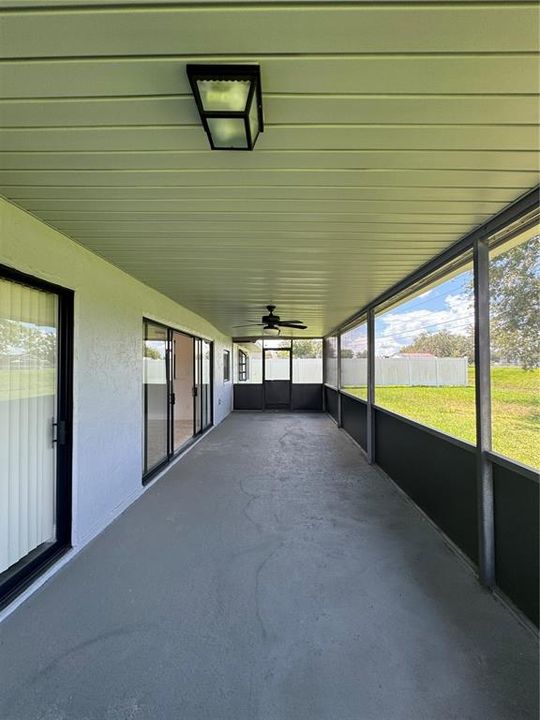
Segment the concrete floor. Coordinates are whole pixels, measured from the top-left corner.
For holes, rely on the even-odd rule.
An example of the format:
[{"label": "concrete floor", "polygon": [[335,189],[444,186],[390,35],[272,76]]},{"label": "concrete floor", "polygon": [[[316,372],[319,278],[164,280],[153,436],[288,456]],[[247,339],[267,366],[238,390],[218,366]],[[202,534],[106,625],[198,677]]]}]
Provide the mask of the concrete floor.
[{"label": "concrete floor", "polygon": [[0,717],[4,720],[329,720],[517,720],[537,717],[537,657],[534,639],[505,608],[481,589],[470,571],[449,550],[440,536],[377,470],[367,466],[359,450],[325,415],[233,414],[179,462],[109,528],[0,626]]}]

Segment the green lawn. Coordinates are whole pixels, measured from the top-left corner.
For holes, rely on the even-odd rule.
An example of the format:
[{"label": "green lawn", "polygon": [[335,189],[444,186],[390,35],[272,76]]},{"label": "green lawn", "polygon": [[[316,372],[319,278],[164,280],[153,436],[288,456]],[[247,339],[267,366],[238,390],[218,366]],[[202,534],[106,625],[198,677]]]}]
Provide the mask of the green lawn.
[{"label": "green lawn", "polygon": [[12,398],[34,397],[54,394],[55,390],[55,384],[56,372],[55,368],[46,368],[41,370],[31,369],[22,369],[11,373],[7,370],[0,370],[0,399],[5,400]]},{"label": "green lawn", "polygon": [[[540,467],[540,370],[524,371],[518,368],[496,367],[492,371],[493,450],[510,458],[534,467]],[[465,387],[413,387],[393,386],[376,388],[376,404],[461,439],[475,443],[475,407],[474,368],[469,368],[469,385]],[[344,388],[347,392],[366,399],[365,388]]]}]

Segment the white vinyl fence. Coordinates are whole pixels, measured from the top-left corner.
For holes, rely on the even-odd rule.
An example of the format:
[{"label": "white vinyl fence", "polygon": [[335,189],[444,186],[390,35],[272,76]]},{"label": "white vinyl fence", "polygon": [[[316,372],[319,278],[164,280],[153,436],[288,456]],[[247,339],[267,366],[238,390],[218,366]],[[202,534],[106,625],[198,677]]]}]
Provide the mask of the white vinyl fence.
[{"label": "white vinyl fence", "polygon": [[143,362],[144,382],[147,384],[166,384],[166,368],[164,359],[160,359],[144,357]]},{"label": "white vinyl fence", "polygon": [[[322,383],[322,358],[297,358],[293,360],[293,378],[295,383],[313,383],[318,384]],[[274,358],[266,360],[266,377],[276,379],[289,379],[289,360],[285,358]],[[262,360],[260,355],[256,356],[251,356],[249,362],[249,383],[256,384],[262,383]],[[238,382],[236,371],[235,376],[236,382]]]},{"label": "white vinyl fence", "polygon": [[[468,362],[466,357],[458,358],[446,357],[442,358],[432,357],[428,358],[375,358],[375,371],[376,385],[383,386],[466,386],[468,382]],[[344,358],[341,362],[341,387],[367,385],[367,358]]]},{"label": "white vinyl fence", "polygon": [[[468,386],[468,365],[467,358],[375,358],[376,384],[380,386]],[[367,358],[344,358],[341,362],[341,387],[367,386]],[[293,359],[293,378],[295,383],[322,383],[321,359],[314,358],[306,359]],[[289,377],[289,360],[281,359],[267,359],[266,375],[276,379]],[[249,383],[262,383],[262,361],[260,356],[250,357]]]}]

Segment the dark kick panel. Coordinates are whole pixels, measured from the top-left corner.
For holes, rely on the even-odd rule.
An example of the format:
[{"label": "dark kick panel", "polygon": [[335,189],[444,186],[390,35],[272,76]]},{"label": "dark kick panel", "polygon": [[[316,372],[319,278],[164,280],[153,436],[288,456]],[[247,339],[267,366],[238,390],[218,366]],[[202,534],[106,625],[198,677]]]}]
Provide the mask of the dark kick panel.
[{"label": "dark kick panel", "polygon": [[[307,411],[322,412],[323,407],[322,402],[322,384],[292,384],[291,389],[291,405],[290,409],[294,411]],[[263,384],[258,384],[238,383],[234,385],[234,410],[243,410],[262,411],[264,408]],[[285,401],[286,405],[281,405],[277,408],[268,407],[268,409],[280,409],[289,410],[288,397]],[[282,381],[267,381],[269,384]],[[288,385],[288,380],[283,382]]]},{"label": "dark kick panel", "polygon": [[290,404],[291,384],[289,380],[273,380],[264,382],[264,391],[265,409],[290,409]]}]

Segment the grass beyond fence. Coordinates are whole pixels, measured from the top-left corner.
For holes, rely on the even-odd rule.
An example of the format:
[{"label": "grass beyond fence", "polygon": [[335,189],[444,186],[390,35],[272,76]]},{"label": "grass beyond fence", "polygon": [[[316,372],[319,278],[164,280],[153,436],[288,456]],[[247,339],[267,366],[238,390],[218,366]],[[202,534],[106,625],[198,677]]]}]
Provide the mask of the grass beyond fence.
[{"label": "grass beyond fence", "polygon": [[[494,367],[491,374],[492,389],[493,450],[517,461],[535,467],[540,467],[540,447],[539,438],[540,416],[540,370],[526,371],[512,367]],[[474,368],[469,368],[468,387],[391,386],[377,387],[375,401],[377,405],[468,442],[475,443],[475,407]],[[349,387],[343,389],[352,394],[365,399],[366,389]]]}]

